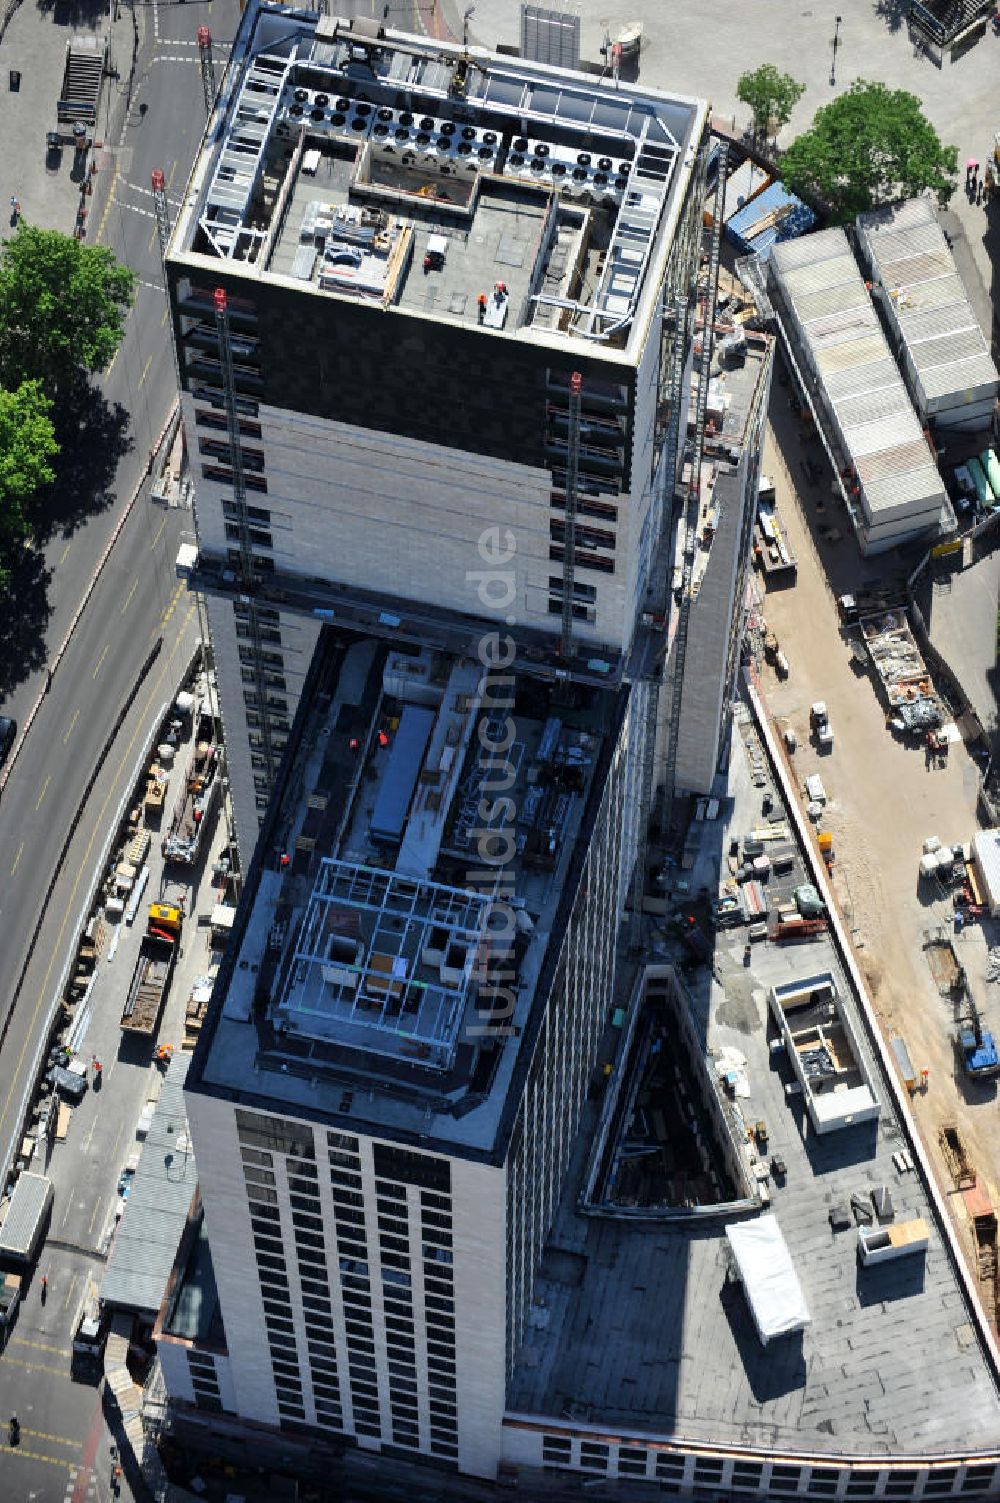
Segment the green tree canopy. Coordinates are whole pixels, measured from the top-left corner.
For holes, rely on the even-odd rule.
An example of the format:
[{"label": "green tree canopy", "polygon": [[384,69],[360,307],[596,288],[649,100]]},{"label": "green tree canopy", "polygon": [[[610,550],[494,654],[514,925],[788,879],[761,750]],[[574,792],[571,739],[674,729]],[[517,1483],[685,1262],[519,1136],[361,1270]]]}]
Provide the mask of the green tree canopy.
[{"label": "green tree canopy", "polygon": [[753,119],[753,132],[755,137],[767,137],[773,131],[775,135],[789,120],[796,104],[805,91],[805,86],[788,74],[780,72],[773,64],[765,63],[756,69],[742,74],[737,83],[737,97],[750,108]]},{"label": "green tree canopy", "polygon": [[782,162],[782,177],[792,191],[827,203],[834,222],[849,222],[858,214],[898,199],[917,196],[930,188],[944,205],[957,185],[957,148],[943,145],[935,130],[923,114],[917,97],[903,90],[891,90],[881,83],[856,80],[849,91],[817,111],[811,128],[793,141]]},{"label": "green tree canopy", "polygon": [[26,380],[40,380],[49,395],[56,395],[78,371],[97,372],[107,369],[121,341],[135,283],[133,272],[119,265],[110,251],[101,247],[89,247],[59,231],[40,229],[21,222],[14,236],[0,247],[0,379],[10,391]]},{"label": "green tree canopy", "polygon": [[30,503],[39,489],[54,480],[54,472],[50,462],[56,456],[58,449],[50,416],[51,404],[37,381],[26,381],[12,391],[0,389],[0,587],[6,584],[14,557],[27,539],[30,529]]}]

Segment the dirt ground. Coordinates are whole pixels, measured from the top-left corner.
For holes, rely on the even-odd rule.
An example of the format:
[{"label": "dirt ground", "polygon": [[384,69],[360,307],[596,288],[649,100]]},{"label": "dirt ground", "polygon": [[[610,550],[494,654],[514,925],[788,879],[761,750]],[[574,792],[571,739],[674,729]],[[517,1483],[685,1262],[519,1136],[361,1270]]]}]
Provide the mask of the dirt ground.
[{"label": "dirt ground", "polygon": [[[898,1033],[905,1039],[915,1070],[928,1069],[928,1089],[912,1097],[913,1113],[975,1270],[971,1226],[940,1149],[939,1128],[957,1123],[981,1184],[1000,1210],[1000,1139],[995,1086],[971,1084],[957,1068],[953,1044],[954,1004],[941,994],[923,945],[939,928],[950,937],[994,1033],[1000,1032],[1000,997],[985,982],[986,946],[1000,942],[1000,925],[987,922],[954,935],[950,895],[927,892],[917,873],[924,837],[934,834],[948,845],[969,842],[976,830],[977,768],[962,745],[954,746],[944,766],[930,766],[922,750],[902,745],[889,732],[872,677],[855,669],[835,608],[835,596],[865,581],[896,576],[902,564],[891,555],[862,560],[840,503],[830,498],[830,475],[819,446],[791,410],[776,379],[764,469],[776,482],[778,508],[799,561],[796,585],[763,595],[763,614],[790,663],[790,674],[782,682],[764,665],[760,678],[777,728],[794,727],[799,745],[791,760],[800,788],[806,774],[820,772],[830,804],[820,824],[834,837],[833,885],[886,1038]],[[809,741],[809,707],[817,698],[826,700],[835,738],[833,750],[823,755]],[[802,459],[822,466],[822,481],[810,485]],[[984,1306],[993,1314],[993,1290],[982,1288]],[[833,527],[844,535],[831,543],[824,534]]]}]

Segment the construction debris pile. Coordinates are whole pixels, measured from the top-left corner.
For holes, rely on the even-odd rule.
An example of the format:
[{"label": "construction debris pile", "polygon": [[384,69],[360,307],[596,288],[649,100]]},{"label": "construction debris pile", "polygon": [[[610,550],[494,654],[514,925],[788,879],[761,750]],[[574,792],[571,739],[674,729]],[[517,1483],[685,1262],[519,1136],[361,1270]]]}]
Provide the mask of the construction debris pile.
[{"label": "construction debris pile", "polygon": [[945,708],[937,693],[911,630],[904,610],[894,609],[861,621],[861,628],[868,654],[893,717],[892,723],[899,722],[898,729],[908,733],[922,733],[940,726],[946,718]]}]

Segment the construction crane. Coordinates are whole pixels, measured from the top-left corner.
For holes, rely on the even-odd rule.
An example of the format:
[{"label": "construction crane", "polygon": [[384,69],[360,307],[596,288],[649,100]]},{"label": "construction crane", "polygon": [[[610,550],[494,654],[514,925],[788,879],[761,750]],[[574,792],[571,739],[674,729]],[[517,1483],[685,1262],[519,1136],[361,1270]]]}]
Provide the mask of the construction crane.
[{"label": "construction crane", "polygon": [[257,584],[247,503],[229,321],[228,299],[225,289],[217,288],[214,299],[232,476],[233,502],[238,543],[240,585],[245,592],[252,661],[249,665],[252,673],[263,756],[269,788],[273,786],[276,768],[276,759],[271,735],[266,676],[255,595]]},{"label": "construction crane", "polygon": [[702,341],[695,412],[695,428],[684,514],[683,562],[677,625],[671,651],[670,697],[661,824],[662,833],[666,835],[672,826],[679,730],[681,717],[687,642],[692,601],[692,588],[701,494],[701,467],[703,458],[708,394],[714,338],[722,228],[728,160],[728,143],[723,139],[720,146],[710,242],[708,276],[702,323]]},{"label": "construction crane", "polygon": [[572,649],[575,568],[575,548],[581,407],[582,375],[574,371],[569,377],[569,409],[566,472],[563,562],[563,589],[560,650],[563,657],[569,657]]},{"label": "construction crane", "polygon": [[211,115],[216,93],[212,49],[212,40],[209,27],[202,25],[197,28],[197,38],[206,114]]}]

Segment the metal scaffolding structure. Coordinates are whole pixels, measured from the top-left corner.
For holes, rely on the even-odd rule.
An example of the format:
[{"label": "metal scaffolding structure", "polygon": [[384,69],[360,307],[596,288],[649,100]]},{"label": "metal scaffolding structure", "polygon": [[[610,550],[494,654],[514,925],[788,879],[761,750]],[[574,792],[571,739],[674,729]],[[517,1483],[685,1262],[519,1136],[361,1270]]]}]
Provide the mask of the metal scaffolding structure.
[{"label": "metal scaffolding structure", "polygon": [[255,598],[256,578],[248,512],[233,364],[227,293],[220,287],[215,291],[214,300],[231,464],[235,519],[238,537],[240,584],[247,592],[247,612],[252,660],[250,664],[260,733],[260,749],[263,756],[269,789],[273,786],[276,770],[276,759],[272,742],[266,673]]},{"label": "metal scaffolding structure", "polygon": [[714,341],[722,228],[728,160],[728,143],[723,139],[720,146],[702,325],[702,341],[695,408],[695,430],[684,516],[683,560],[677,626],[671,650],[670,700],[661,822],[662,832],[665,836],[673,824],[678,735],[681,717],[687,642],[690,620],[694,563],[697,552],[697,533],[701,495],[701,467],[703,458],[708,394]]}]

